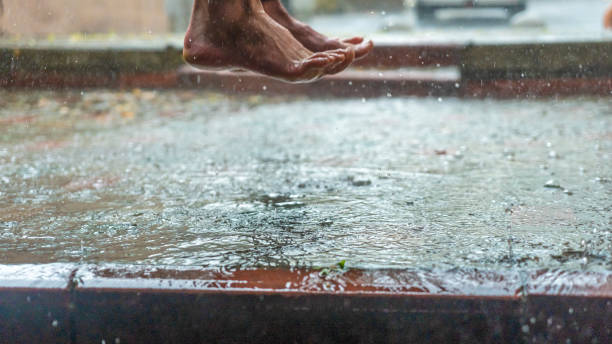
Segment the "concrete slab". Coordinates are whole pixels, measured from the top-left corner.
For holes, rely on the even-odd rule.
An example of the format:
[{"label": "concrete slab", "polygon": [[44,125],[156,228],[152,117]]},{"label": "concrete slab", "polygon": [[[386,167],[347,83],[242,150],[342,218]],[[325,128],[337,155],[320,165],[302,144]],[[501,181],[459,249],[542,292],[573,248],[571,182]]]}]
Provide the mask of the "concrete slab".
[{"label": "concrete slab", "polygon": [[283,84],[253,74],[196,72],[184,66],[179,45],[161,40],[137,41],[132,45],[122,41],[28,44],[9,43],[0,47],[0,55],[4,63],[0,65],[0,87],[57,89],[62,88],[104,87],[123,88],[137,87],[148,88],[165,88],[194,87],[220,91],[259,93],[265,88],[280,94],[299,94],[313,96],[356,97],[371,97],[387,95],[493,97],[546,97],[596,94],[604,97],[611,93],[612,66],[609,59],[600,58],[612,54],[612,42],[599,40],[567,42],[498,43],[471,45],[452,45],[386,44],[378,45],[369,57],[357,63],[354,69],[326,79],[314,85],[300,86]]},{"label": "concrete slab", "polygon": [[199,91],[156,91],[136,89],[129,92],[101,90],[53,91],[0,91],[0,197],[0,257],[5,266],[0,266],[0,329],[10,342],[133,342],[213,341],[222,337],[231,342],[354,341],[420,342],[443,341],[517,342],[538,341],[609,342],[612,313],[611,242],[609,201],[611,172],[610,97],[567,98],[555,101],[393,97],[329,101],[262,96],[238,97]]},{"label": "concrete slab", "polygon": [[252,73],[214,72],[200,71],[187,66],[179,71],[178,82],[182,87],[190,89],[203,89],[212,91],[251,94],[269,94],[303,96],[320,97],[356,97],[361,98],[403,96],[453,96],[459,93],[460,83],[460,74],[456,68],[434,69],[425,70],[421,69],[369,70],[350,70],[338,75],[330,76],[324,78],[315,83],[293,85],[257,75]]},{"label": "concrete slab", "polygon": [[461,62],[463,78],[467,80],[510,80],[533,79],[562,78],[610,78],[612,74],[612,42],[595,42],[557,43],[541,43],[537,42],[524,44],[485,44],[470,46],[464,50]]}]

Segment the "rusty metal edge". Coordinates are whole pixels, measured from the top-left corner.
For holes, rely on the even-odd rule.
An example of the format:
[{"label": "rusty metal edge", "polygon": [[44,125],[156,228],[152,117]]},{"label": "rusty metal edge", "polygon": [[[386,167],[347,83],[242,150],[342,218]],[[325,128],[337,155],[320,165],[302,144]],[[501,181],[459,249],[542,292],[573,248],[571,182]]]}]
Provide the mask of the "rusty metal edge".
[{"label": "rusty metal edge", "polygon": [[[308,283],[340,280],[342,285],[371,277],[406,277],[405,283],[410,283],[410,278],[423,279],[457,277],[455,282],[468,283],[473,279],[499,283],[521,284],[519,274],[490,272],[473,270],[441,272],[414,270],[341,270],[328,279],[320,277],[321,271],[298,269],[207,270],[193,267],[159,267],[151,266],[50,264],[42,265],[0,266],[0,339],[0,343],[63,342],[77,343],[107,341],[147,343],[184,342],[319,342],[327,340],[334,342],[489,342],[494,343],[535,342],[558,342],[570,339],[574,342],[608,342],[611,335],[609,324],[612,319],[612,273],[549,271],[531,271],[525,289],[519,294],[490,295],[474,293],[447,294],[440,292],[401,293],[371,291],[371,285],[363,286],[365,292],[322,291],[294,288],[290,290],[276,289],[264,290],[254,287],[271,278],[271,286],[281,286],[287,280]],[[227,289],[221,282],[211,289],[193,288],[168,289],[162,281],[191,281],[199,276],[208,283],[212,279],[234,282],[250,279],[255,283],[240,290]],[[62,275],[65,282],[65,288],[6,287],[5,278],[28,278],[27,271],[32,272],[31,279],[53,277],[55,286]],[[591,291],[556,293],[544,292],[558,283],[563,276],[570,285],[582,281],[596,282]],[[531,289],[528,284],[546,282],[550,285]]]},{"label": "rusty metal edge", "polygon": [[471,269],[445,270],[413,269],[342,269],[335,267],[323,269],[285,268],[220,269],[207,269],[196,267],[175,267],[105,264],[78,265],[72,264],[26,264],[22,265],[0,265],[0,289],[38,290],[51,289],[80,290],[127,290],[146,289],[170,292],[211,293],[220,292],[236,294],[290,294],[382,296],[465,297],[491,298],[520,297],[532,295],[576,297],[604,297],[612,299],[612,271],[594,272],[555,270],[524,270],[517,269],[494,271]]},{"label": "rusty metal edge", "polygon": [[[209,294],[167,293],[154,290],[137,290],[121,291],[109,289],[89,290],[76,290],[69,293],[59,291],[25,292],[0,289],[0,342],[22,343],[43,342],[125,342],[129,343],[246,342],[262,343],[309,342],[315,343],[326,340],[334,342],[371,342],[372,335],[376,335],[376,342],[397,342],[400,338],[417,342],[424,327],[434,339],[450,340],[460,331],[476,336],[473,332],[486,332],[488,337],[496,338],[495,331],[502,332],[509,338],[515,338],[522,306],[518,300],[440,299],[406,298],[374,298],[340,295],[311,295]],[[384,328],[395,327],[391,334]],[[464,324],[450,326],[454,322],[464,322]]]},{"label": "rusty metal edge", "polygon": [[612,319],[612,303],[609,298],[538,296],[492,298],[468,296],[446,297],[416,295],[412,296],[380,296],[300,294],[294,295],[244,293],[246,294],[169,292],[158,290],[124,290],[110,289],[60,290],[0,289],[0,343],[66,342],[73,343],[92,342],[123,343],[213,342],[252,343],[383,342],[397,343],[466,342],[501,343],[541,342],[608,343],[611,337],[609,324]]}]

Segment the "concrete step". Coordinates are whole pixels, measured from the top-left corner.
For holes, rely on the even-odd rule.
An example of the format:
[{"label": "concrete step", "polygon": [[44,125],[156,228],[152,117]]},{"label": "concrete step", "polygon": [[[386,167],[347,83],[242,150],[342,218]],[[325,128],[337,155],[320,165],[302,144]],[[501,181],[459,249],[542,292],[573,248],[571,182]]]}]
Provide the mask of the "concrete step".
[{"label": "concrete step", "polygon": [[304,84],[290,84],[248,72],[232,72],[228,71],[218,72],[201,71],[186,65],[179,70],[178,82],[181,87],[196,88],[218,91],[241,93],[270,94],[341,97],[378,97],[409,96],[456,96],[460,87],[460,74],[457,68],[451,67],[432,69],[400,69],[386,70],[352,69],[336,75],[326,77],[314,83]]}]

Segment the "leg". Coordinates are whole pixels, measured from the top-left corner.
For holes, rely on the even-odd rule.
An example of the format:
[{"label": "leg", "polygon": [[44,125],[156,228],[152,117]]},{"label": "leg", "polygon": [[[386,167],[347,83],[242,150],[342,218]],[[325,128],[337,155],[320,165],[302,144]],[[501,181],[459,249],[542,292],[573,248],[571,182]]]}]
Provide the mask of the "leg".
[{"label": "leg", "polygon": [[355,55],[353,48],[338,49],[330,51],[313,53],[294,38],[289,31],[277,23],[266,14],[259,0],[195,0],[192,16],[185,38],[183,54],[186,61],[196,67],[225,69],[232,68],[243,68],[285,81],[294,82],[307,82],[315,80],[325,75],[340,72],[353,62]]},{"label": "leg", "polygon": [[353,47],[355,50],[356,60],[365,57],[372,49],[374,44],[370,41],[364,42],[363,38],[357,37],[341,41],[337,39],[331,39],[314,30],[309,26],[292,17],[285,8],[280,0],[261,0],[267,14],[292,33],[295,38],[299,41],[307,48],[313,51],[319,52],[336,49],[341,49],[349,47]]}]

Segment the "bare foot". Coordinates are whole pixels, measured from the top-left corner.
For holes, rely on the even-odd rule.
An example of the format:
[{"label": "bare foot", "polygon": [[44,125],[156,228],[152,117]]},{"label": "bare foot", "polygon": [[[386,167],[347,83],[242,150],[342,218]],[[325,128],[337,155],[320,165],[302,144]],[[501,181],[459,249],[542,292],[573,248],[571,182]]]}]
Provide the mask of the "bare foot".
[{"label": "bare foot", "polygon": [[366,56],[373,48],[373,41],[366,41],[361,37],[356,37],[344,40],[331,39],[313,29],[309,26],[299,21],[290,15],[282,4],[280,0],[261,0],[266,13],[284,27],[288,29],[298,41],[299,41],[307,48],[313,51],[318,52],[353,47],[355,51],[355,55],[356,59],[360,59]]},{"label": "bare foot", "polygon": [[612,29],[612,4],[607,11],[604,17],[604,27],[608,29]]},{"label": "bare foot", "polygon": [[243,68],[288,82],[308,82],[316,80],[324,75],[337,73],[348,67],[354,61],[355,53],[352,48],[336,49],[329,51],[313,53],[294,38],[289,31],[277,23],[266,14],[259,0],[195,0],[191,21],[185,37],[183,56],[187,62],[199,68],[211,69],[222,69]]}]

